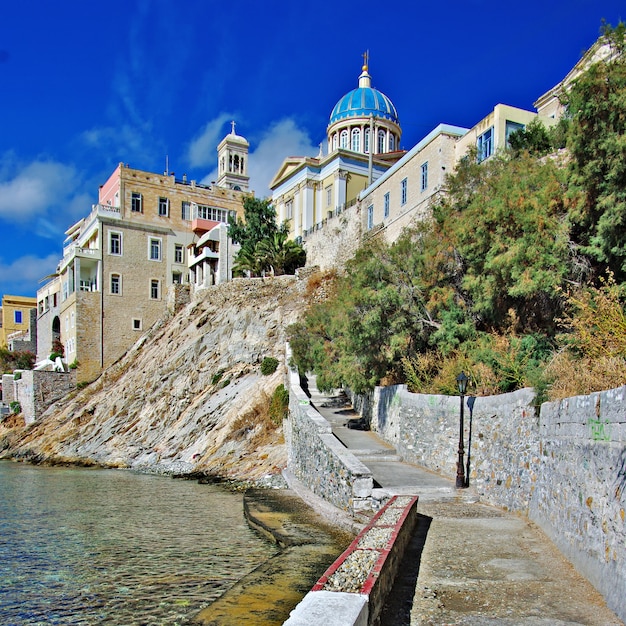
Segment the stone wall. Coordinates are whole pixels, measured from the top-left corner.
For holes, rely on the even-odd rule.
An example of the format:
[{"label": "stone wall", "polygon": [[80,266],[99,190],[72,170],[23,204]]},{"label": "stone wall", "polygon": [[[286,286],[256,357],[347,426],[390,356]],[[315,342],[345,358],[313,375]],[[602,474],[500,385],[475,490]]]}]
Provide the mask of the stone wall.
[{"label": "stone wall", "polygon": [[559,549],[592,583],[605,597],[609,606],[626,622],[626,481],[626,386],[615,389],[542,405],[539,424],[541,452],[540,469],[530,504],[530,518],[538,523]]},{"label": "stone wall", "polygon": [[68,372],[61,372],[30,370],[16,370],[19,378],[15,380],[15,374],[2,375],[3,400],[6,405],[14,401],[19,402],[26,425],[35,422],[51,404],[63,397],[70,391],[76,388],[76,374],[74,369]]},{"label": "stone wall", "polygon": [[311,491],[341,509],[351,513],[371,508],[371,496],[373,485],[372,473],[355,456],[340,443],[332,433],[330,424],[310,405],[310,401],[300,386],[298,373],[290,369],[289,374],[289,417],[284,423],[284,431],[288,454],[288,470]]},{"label": "stone wall", "polygon": [[[534,393],[528,389],[505,395],[476,398],[472,412],[465,404],[465,459],[467,463],[471,426],[470,484],[484,501],[525,515],[537,523],[582,574],[586,576],[605,597],[610,608],[626,621],[626,523],[626,386],[614,390],[543,404],[538,417],[533,405]],[[409,393],[404,386],[376,388],[371,409],[371,427],[394,446],[402,459],[451,477],[456,475],[458,454],[460,398]]]},{"label": "stone wall", "polygon": [[307,256],[306,262],[307,266],[318,265],[323,271],[335,268],[342,268],[353,255],[361,239],[361,206],[357,204],[346,209],[337,215],[334,214],[319,224],[319,228],[305,237],[303,243]]}]

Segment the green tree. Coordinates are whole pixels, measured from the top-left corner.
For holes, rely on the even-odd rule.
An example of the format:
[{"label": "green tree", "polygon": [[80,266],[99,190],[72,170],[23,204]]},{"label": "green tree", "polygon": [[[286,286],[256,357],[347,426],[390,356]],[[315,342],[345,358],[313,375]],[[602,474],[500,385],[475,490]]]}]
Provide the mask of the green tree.
[{"label": "green tree", "polygon": [[565,99],[571,122],[567,145],[571,154],[570,169],[570,195],[578,201],[571,215],[574,241],[599,265],[599,273],[608,268],[613,271],[618,282],[626,280],[626,165],[626,79],[625,24],[621,22],[615,29],[605,24],[602,29],[603,41],[610,46],[611,54],[609,60],[595,63],[576,80]]},{"label": "green tree", "polygon": [[548,154],[553,148],[553,143],[549,132],[538,117],[530,122],[524,129],[520,129],[512,133],[509,138],[509,146],[514,155],[518,155],[525,151],[536,156],[542,156]]},{"label": "green tree", "polygon": [[277,275],[293,273],[297,268],[304,265],[306,258],[304,249],[293,241],[288,239],[289,228],[286,222],[279,226],[276,221],[276,211],[269,200],[245,197],[243,202],[244,206],[244,219],[229,217],[229,235],[234,242],[242,245],[235,258],[235,272],[240,275],[248,274],[254,276],[259,276],[266,272],[271,272]]}]

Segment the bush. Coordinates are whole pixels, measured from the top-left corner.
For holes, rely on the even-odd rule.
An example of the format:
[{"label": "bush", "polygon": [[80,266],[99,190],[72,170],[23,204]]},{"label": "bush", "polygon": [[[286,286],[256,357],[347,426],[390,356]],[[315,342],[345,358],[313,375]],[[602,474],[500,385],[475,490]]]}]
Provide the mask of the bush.
[{"label": "bush", "polygon": [[54,351],[56,352],[51,352],[48,358],[49,358],[49,360],[54,362],[56,359],[57,358],[61,358],[63,357],[63,353]]},{"label": "bush", "polygon": [[272,396],[269,407],[269,415],[272,421],[276,425],[280,425],[284,419],[288,417],[289,397],[289,391],[285,388],[283,384],[280,384],[275,390]]},{"label": "bush", "polygon": [[79,363],[77,359],[76,359],[71,363],[69,364],[69,368],[72,369],[77,369],[79,365]]},{"label": "bush", "polygon": [[9,404],[11,410],[13,414],[17,415],[17,414],[21,413],[21,406],[19,402],[15,401],[14,401]]},{"label": "bush", "polygon": [[271,357],[265,357],[261,365],[261,373],[266,376],[273,374],[276,370],[278,366],[278,359]]},{"label": "bush", "polygon": [[224,373],[224,369],[221,369],[213,375],[211,383],[212,385],[216,385],[221,379]]}]

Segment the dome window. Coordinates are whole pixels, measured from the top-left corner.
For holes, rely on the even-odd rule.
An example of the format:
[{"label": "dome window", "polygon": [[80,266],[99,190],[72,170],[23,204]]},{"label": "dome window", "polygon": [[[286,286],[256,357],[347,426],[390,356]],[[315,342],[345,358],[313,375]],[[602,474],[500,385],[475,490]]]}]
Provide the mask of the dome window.
[{"label": "dome window", "polygon": [[352,138],[351,147],[352,151],[356,152],[360,152],[361,138],[361,134],[359,129],[353,129],[352,132]]},{"label": "dome window", "polygon": [[340,147],[344,149],[347,149],[348,145],[348,132],[347,130],[343,130],[340,135]]},{"label": "dome window", "polygon": [[378,141],[377,152],[380,153],[384,153],[385,151],[385,131],[383,130],[379,130],[378,133]]}]

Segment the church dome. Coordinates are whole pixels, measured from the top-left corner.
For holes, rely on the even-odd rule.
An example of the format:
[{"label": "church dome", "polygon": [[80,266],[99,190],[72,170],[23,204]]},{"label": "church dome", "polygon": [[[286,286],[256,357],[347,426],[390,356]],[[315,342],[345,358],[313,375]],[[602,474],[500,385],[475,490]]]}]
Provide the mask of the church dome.
[{"label": "church dome", "polygon": [[331,113],[329,123],[331,125],[341,120],[354,117],[368,117],[371,113],[376,118],[389,120],[395,124],[399,123],[397,111],[390,99],[383,93],[371,87],[371,78],[367,70],[367,66],[363,65],[363,70],[359,78],[359,87],[349,92],[338,101]]}]

